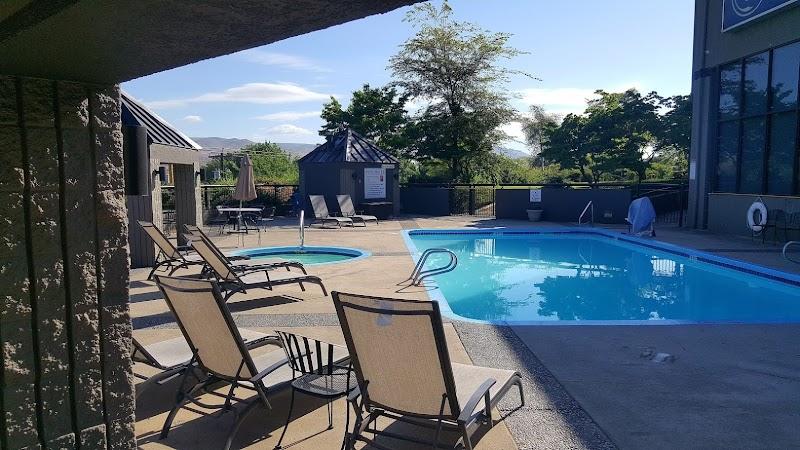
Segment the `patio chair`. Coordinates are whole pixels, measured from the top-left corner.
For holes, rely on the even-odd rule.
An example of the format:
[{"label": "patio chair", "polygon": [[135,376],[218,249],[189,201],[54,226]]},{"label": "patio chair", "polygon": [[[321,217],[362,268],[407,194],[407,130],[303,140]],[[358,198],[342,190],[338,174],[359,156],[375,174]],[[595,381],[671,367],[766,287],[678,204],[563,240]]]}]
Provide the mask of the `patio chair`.
[{"label": "patio chair", "polygon": [[330,216],[325,199],[323,195],[308,195],[313,209],[314,217],[312,224],[317,223],[321,223],[324,227],[326,223],[333,223],[341,228],[342,224],[353,226],[353,219],[346,217],[340,217]]},{"label": "patio chair", "polygon": [[[351,368],[348,361],[349,356],[345,347],[338,345],[321,341],[301,335],[279,330],[275,330],[280,339],[293,374],[291,397],[287,419],[275,449],[279,449],[292,418],[296,392],[302,392],[313,397],[322,398],[327,401],[328,425],[327,430],[333,429],[333,413],[332,404],[334,399],[346,395],[356,387],[355,378],[351,376]],[[349,408],[345,427],[346,431],[349,425]]]},{"label": "patio chair", "polygon": [[[192,353],[190,364],[196,364],[206,377],[186,389],[180,389],[174,406],[170,411],[161,431],[160,439],[166,438],[177,413],[191,403],[210,410],[218,410],[222,413],[230,411],[235,415],[224,449],[230,449],[234,437],[244,419],[259,405],[272,409],[266,393],[288,385],[292,378],[292,374],[283,351],[277,350],[254,356],[250,352],[220,294],[219,286],[216,281],[156,276],[156,282],[176,320]],[[250,399],[242,399],[234,395],[237,388],[250,389],[257,394]],[[204,394],[225,399],[222,403],[211,404],[199,399]],[[230,385],[226,395],[215,392],[222,384]],[[233,407],[234,402],[245,405],[241,411]],[[271,341],[273,345],[280,346],[279,342]],[[188,370],[182,381],[187,381]]]},{"label": "patio chair", "polygon": [[289,272],[293,267],[301,270],[304,275],[308,273],[302,263],[295,261],[281,261],[259,264],[244,264],[234,265],[230,262],[242,259],[249,260],[249,257],[243,256],[233,256],[225,255],[202,230],[198,226],[186,224],[184,227],[191,237],[185,234],[187,241],[190,241],[192,237],[202,239],[211,250],[215,252],[218,257],[229,264],[237,272],[246,272],[259,271],[267,269],[285,268]]},{"label": "patio chair", "polygon": [[159,250],[156,259],[156,264],[154,265],[147,278],[148,280],[152,279],[154,273],[163,266],[171,275],[179,269],[188,267],[194,265],[204,265],[203,261],[190,259],[184,254],[188,249],[188,247],[177,248],[153,223],[139,220],[137,222],[148,235],[155,244]]},{"label": "patio chair", "polygon": [[366,228],[366,223],[373,220],[378,226],[379,222],[377,216],[357,214],[350,195],[337,195],[337,200],[343,217],[351,218],[354,222],[361,222]]},{"label": "patio chair", "polygon": [[[492,410],[500,399],[514,386],[518,387],[523,406],[524,400],[520,373],[515,371],[459,364],[450,362],[438,302],[402,300],[333,292],[333,300],[344,335],[358,384],[358,391],[348,397],[357,413],[353,432],[348,439],[348,448],[354,448],[356,442],[361,441],[380,449],[389,449],[366,437],[366,432],[435,447],[440,446],[440,434],[443,427],[461,433],[460,441],[467,450],[472,449],[471,437],[478,425],[484,422],[493,427]],[[380,415],[423,427],[436,429],[433,441],[426,442],[414,437],[374,428],[374,422]]]},{"label": "patio chair", "polygon": [[[150,377],[135,373],[134,376],[145,381],[136,386],[136,392],[135,396],[137,399],[150,387],[154,385],[160,385],[182,374],[188,367],[193,354],[185,338],[181,336],[151,344],[143,345],[134,337],[132,341],[131,357],[133,361],[140,363],[161,371]],[[251,349],[266,345],[268,341],[279,339],[275,336],[240,328],[239,332],[247,347]]]},{"label": "patio chair", "polygon": [[269,272],[276,267],[253,266],[248,270],[234,268],[230,263],[220,256],[202,239],[197,238],[192,235],[186,235],[192,246],[208,265],[221,288],[225,293],[225,302],[233,295],[237,293],[246,293],[248,289],[264,289],[271,290],[277,285],[298,284],[303,292],[305,289],[304,283],[311,283],[320,286],[324,295],[328,296],[327,291],[320,277],[309,275],[275,279],[270,277]]}]

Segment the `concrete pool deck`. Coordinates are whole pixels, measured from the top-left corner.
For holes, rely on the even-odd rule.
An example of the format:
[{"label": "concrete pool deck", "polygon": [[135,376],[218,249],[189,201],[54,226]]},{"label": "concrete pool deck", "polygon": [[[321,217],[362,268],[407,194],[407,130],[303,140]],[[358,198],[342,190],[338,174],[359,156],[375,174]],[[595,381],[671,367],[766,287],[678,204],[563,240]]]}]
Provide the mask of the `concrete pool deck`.
[{"label": "concrete pool deck", "polygon": [[[447,341],[475,364],[519,369],[525,378],[527,406],[510,414],[516,400],[513,396],[499,406],[505,419],[480,440],[477,448],[640,448],[711,447],[744,448],[787,447],[800,441],[800,359],[800,325],[591,326],[502,327],[450,321]],[[413,265],[400,233],[404,228],[505,227],[531,227],[528,222],[460,217],[404,217],[396,221],[384,221],[377,227],[335,230],[307,229],[307,245],[336,245],[368,249],[374,256],[350,263],[312,266],[310,273],[320,275],[330,289],[406,298],[427,298],[424,290],[399,291],[395,284],[407,276]],[[312,285],[305,294],[295,287],[280,287],[268,295],[254,293],[230,304],[241,326],[267,330],[276,327],[309,327],[334,330],[337,323],[331,302]],[[779,247],[698,232],[661,228],[657,239],[787,271],[798,271],[780,257]],[[137,335],[157,340],[178,332],[163,302],[150,283],[141,281],[141,270],[135,270],[131,293],[131,310]],[[263,246],[296,244],[297,228],[279,223],[261,236]],[[149,419],[136,426],[149,445],[176,446],[177,442],[153,440],[148,431],[157,420]],[[213,237],[226,250],[241,244],[236,236]],[[658,352],[670,353],[675,359],[660,364],[649,358]],[[246,236],[244,247],[256,247],[257,235]],[[252,448],[268,448],[269,437],[252,443]],[[325,448],[308,442],[293,448]]]}]

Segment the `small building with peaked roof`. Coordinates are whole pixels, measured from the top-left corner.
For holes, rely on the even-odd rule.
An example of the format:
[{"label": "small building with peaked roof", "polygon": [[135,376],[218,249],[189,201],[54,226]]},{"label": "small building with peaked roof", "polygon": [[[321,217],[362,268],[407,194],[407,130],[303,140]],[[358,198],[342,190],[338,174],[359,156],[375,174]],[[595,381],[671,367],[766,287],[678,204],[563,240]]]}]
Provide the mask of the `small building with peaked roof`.
[{"label": "small building with peaked roof", "polygon": [[[400,201],[399,174],[400,167],[398,159],[380,148],[372,142],[350,128],[345,128],[327,138],[325,142],[299,160],[300,184],[299,191],[304,203],[308,205],[308,195],[324,195],[330,212],[338,211],[337,195],[344,194],[350,195],[356,208],[372,210],[390,208],[391,214],[395,215],[399,214]],[[307,214],[311,213],[307,205]]]},{"label": "small building with peaked roof", "polygon": [[[141,172],[134,177],[127,174],[126,178],[145,178],[137,193],[126,188],[126,202],[129,222],[128,237],[132,267],[148,267],[154,263],[157,253],[152,241],[135,221],[141,220],[153,223],[166,233],[182,239],[180,232],[185,224],[200,224],[202,220],[202,207],[200,181],[200,146],[165,120],[123,91],[120,96],[124,154],[126,159],[126,168],[138,166]],[[169,204],[164,204],[164,191],[173,194],[166,196]]]}]

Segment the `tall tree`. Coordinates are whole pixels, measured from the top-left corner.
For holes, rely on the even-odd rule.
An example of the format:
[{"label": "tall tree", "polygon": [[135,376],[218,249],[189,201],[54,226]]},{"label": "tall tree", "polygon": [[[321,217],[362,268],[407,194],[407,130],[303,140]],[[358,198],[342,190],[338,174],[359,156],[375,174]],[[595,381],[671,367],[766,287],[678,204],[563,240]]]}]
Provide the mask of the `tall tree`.
[{"label": "tall tree", "polygon": [[558,114],[548,113],[541,105],[531,105],[527,116],[523,117],[521,123],[526,142],[531,151],[531,155],[530,162],[531,166],[544,166],[547,162],[540,156],[543,146],[547,143],[548,135],[548,131],[558,127],[562,118]]},{"label": "tall tree", "polygon": [[389,65],[398,86],[410,97],[430,102],[417,121],[413,131],[415,156],[421,159],[437,158],[447,162],[452,181],[470,182],[476,165],[482,161],[505,136],[497,128],[515,117],[515,111],[510,105],[506,87],[511,75],[521,73],[501,66],[500,61],[515,57],[522,53],[508,44],[511,35],[507,33],[491,33],[471,23],[454,20],[451,6],[445,1],[440,7],[427,3],[416,5],[405,18],[417,29],[416,34],[405,42],[398,53],[390,59]]},{"label": "tall tree", "polygon": [[354,130],[373,141],[381,148],[388,151],[396,156],[400,156],[408,146],[404,133],[409,121],[405,108],[408,96],[398,94],[397,89],[393,87],[372,88],[369,84],[364,84],[362,88],[353,92],[351,101],[346,109],[334,98],[324,105],[321,116],[326,122],[320,131],[320,135],[328,135],[332,133],[342,125],[346,124]]}]

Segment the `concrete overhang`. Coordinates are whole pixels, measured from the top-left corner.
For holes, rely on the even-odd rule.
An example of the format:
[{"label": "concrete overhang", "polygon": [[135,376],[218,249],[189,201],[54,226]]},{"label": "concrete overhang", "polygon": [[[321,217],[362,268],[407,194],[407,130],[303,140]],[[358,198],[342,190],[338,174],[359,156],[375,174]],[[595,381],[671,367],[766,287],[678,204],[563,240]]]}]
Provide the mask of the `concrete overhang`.
[{"label": "concrete overhang", "polygon": [[195,62],[270,43],[379,13],[383,13],[420,0],[151,0],[121,1],[97,0],[3,0],[0,4],[0,74],[101,83],[117,83]]}]

